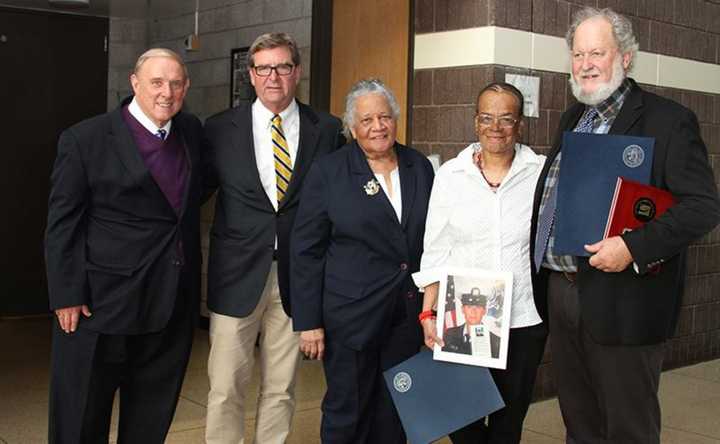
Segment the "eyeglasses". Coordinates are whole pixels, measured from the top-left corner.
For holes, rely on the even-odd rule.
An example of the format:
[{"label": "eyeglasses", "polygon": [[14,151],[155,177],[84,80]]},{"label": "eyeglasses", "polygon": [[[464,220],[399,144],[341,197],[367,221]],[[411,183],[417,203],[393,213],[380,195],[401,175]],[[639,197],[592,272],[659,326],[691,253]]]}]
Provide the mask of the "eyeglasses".
[{"label": "eyeglasses", "polygon": [[477,117],[478,124],[481,126],[488,127],[493,125],[497,121],[498,125],[502,128],[506,129],[511,128],[518,122],[518,119],[510,116],[504,116],[496,117],[492,115],[488,114],[479,114]]},{"label": "eyeglasses", "polygon": [[253,69],[256,75],[263,77],[270,76],[273,70],[280,76],[285,76],[290,75],[293,71],[296,65],[285,63],[272,66],[274,65],[264,65],[254,66]]}]

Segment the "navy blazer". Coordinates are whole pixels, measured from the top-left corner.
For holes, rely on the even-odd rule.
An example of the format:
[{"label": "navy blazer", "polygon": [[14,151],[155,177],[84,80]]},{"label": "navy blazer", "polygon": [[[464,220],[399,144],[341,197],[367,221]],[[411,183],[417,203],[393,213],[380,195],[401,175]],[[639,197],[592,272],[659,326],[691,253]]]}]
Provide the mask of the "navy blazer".
[{"label": "navy blazer", "polygon": [[210,239],[208,267],[208,308],[213,312],[229,316],[242,317],[250,315],[257,305],[265,286],[273,259],[276,237],[277,245],[276,257],[278,270],[278,283],[282,304],[286,314],[290,315],[289,260],[289,247],[291,228],[293,224],[305,175],[314,160],[342,146],[346,142],[341,133],[342,123],[335,117],[298,102],[300,125],[298,152],[288,190],[276,212],[263,187],[257,168],[252,127],[252,103],[244,103],[209,118],[205,124],[208,168],[206,193],[218,190]]},{"label": "navy blazer", "polygon": [[85,120],[64,131],[59,138],[57,155],[52,173],[46,239],[46,259],[50,305],[51,309],[87,304],[93,314],[90,318],[81,317],[79,327],[107,334],[139,334],[157,331],[165,327],[172,313],[180,287],[189,294],[188,303],[193,310],[199,309],[201,255],[200,250],[200,204],[202,196],[202,129],[199,119],[182,111],[172,118],[172,131],[178,132],[184,145],[189,169],[182,209],[178,216],[146,167],[120,109],[131,101],[129,97],[114,111]]},{"label": "navy blazer", "polygon": [[366,192],[365,185],[375,178],[360,147],[354,142],[316,162],[307,175],[291,242],[292,317],[295,331],[303,331],[323,327],[327,337],[331,337],[356,350],[361,350],[378,344],[393,322],[397,301],[405,301],[405,314],[414,324],[422,304],[410,274],[419,269],[428,203],[434,175],[430,162],[420,152],[396,143],[402,198],[402,217],[399,222],[389,199],[382,190],[374,194]]},{"label": "navy blazer", "polygon": [[[677,103],[645,91],[632,81],[632,88],[608,133],[650,137],[655,139],[653,163],[650,184],[671,192],[678,201],[665,214],[641,227],[622,236],[640,270],[640,275],[630,266],[620,273],[605,273],[590,266],[586,257],[579,257],[577,282],[582,319],[594,340],[605,345],[637,345],[660,343],[672,335],[676,324],[683,290],[687,245],[714,228],[720,219],[720,203],[713,175],[695,114]],[[560,151],[562,132],[574,128],[586,106],[576,104],[563,114],[550,152],[536,189],[531,230],[530,257],[533,258],[539,206],[549,168]],[[544,320],[546,311],[547,269],[534,276],[534,289]],[[658,272],[648,272],[661,264]]]}]

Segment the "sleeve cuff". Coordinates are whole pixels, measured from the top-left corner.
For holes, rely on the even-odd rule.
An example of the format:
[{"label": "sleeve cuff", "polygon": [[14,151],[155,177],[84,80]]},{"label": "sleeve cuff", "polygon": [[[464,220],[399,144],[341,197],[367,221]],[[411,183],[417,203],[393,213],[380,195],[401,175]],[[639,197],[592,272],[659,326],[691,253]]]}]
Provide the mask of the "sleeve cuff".
[{"label": "sleeve cuff", "polygon": [[416,286],[421,289],[429,285],[434,283],[439,282],[441,276],[441,272],[439,268],[429,268],[431,269],[426,269],[413,273],[412,276]]}]

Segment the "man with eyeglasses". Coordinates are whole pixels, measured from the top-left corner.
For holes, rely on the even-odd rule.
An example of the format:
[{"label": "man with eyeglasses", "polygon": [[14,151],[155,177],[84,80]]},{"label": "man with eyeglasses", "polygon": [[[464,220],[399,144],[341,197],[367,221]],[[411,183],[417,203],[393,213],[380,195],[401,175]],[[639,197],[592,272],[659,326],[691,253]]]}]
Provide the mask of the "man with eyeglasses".
[{"label": "man with eyeglasses", "polygon": [[209,385],[206,437],[208,443],[240,443],[244,441],[245,395],[254,367],[256,342],[259,347],[260,383],[255,424],[255,443],[284,443],[288,435],[295,406],[295,380],[300,358],[297,333],[292,330],[288,276],[290,233],[298,206],[303,178],[314,160],[344,144],[341,122],[329,114],[314,110],[293,98],[302,74],[300,56],[295,40],[285,32],[260,35],[249,49],[249,74],[257,96],[253,103],[245,103],[209,118],[206,123],[209,156],[209,191],[218,190],[211,236],[208,270],[208,307],[210,311],[210,352],[208,365]]},{"label": "man with eyeglasses", "polygon": [[[549,313],[552,366],[569,443],[659,443],[661,418],[658,391],[666,340],[673,335],[682,298],[688,245],[714,228],[720,218],[718,193],[696,116],[692,111],[675,102],[645,91],[629,75],[638,47],[630,20],[612,10],[587,7],[576,12],[566,38],[572,62],[570,85],[577,101],[562,115],[547,162],[538,182],[533,210],[531,252],[534,268],[534,287],[541,301],[546,299]],[[590,257],[564,256],[554,248],[554,213],[557,184],[571,165],[560,164],[562,131],[640,136],[652,138],[655,146],[650,184],[669,191],[677,201],[666,213],[635,230],[584,246]]]}]

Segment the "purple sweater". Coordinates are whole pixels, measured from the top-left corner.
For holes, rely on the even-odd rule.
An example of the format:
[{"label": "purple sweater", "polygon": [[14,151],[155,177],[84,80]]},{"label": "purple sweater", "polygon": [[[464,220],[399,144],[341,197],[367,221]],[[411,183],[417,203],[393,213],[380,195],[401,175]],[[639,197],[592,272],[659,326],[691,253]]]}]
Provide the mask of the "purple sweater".
[{"label": "purple sweater", "polygon": [[124,107],[122,112],[125,121],[129,128],[143,161],[157,184],[176,213],[180,214],[182,208],[188,174],[188,166],[184,146],[177,129],[171,130],[167,138],[163,140],[151,133],[130,114],[128,107]]}]

